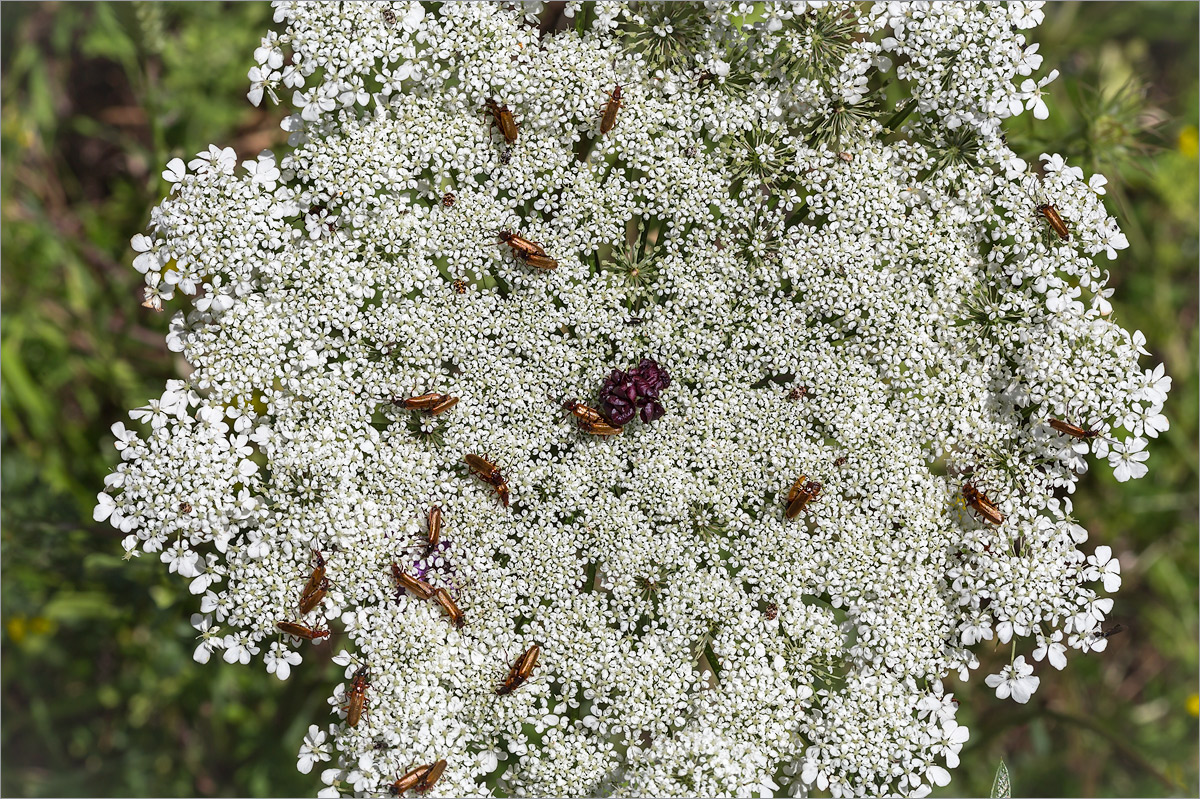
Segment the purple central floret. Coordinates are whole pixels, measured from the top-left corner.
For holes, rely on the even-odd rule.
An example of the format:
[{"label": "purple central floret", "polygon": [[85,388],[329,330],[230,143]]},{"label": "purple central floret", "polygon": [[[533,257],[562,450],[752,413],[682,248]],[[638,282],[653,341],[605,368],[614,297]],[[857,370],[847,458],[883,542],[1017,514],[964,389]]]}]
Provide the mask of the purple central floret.
[{"label": "purple central floret", "polygon": [[639,364],[626,372],[615,368],[601,387],[600,394],[601,411],[616,425],[623,425],[631,422],[636,412],[645,424],[664,416],[665,410],[659,400],[662,391],[670,385],[670,377],[667,371],[650,358],[643,358]]}]

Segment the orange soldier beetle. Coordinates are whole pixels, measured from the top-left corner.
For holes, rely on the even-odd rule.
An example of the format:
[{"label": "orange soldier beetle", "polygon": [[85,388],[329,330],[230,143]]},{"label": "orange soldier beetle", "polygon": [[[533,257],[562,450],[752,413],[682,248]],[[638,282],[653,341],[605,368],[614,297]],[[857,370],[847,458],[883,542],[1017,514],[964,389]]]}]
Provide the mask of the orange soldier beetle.
[{"label": "orange soldier beetle", "polygon": [[506,104],[500,104],[490,98],[484,101],[486,106],[491,114],[495,123],[503,135],[507,144],[511,145],[517,141],[518,135],[518,127],[511,113]]},{"label": "orange soldier beetle", "polygon": [[618,83],[612,92],[608,95],[610,99],[605,106],[602,116],[600,127],[600,131],[602,135],[606,134],[614,127],[618,110],[622,107],[622,91],[621,87]]},{"label": "orange soldier beetle", "polygon": [[1055,419],[1050,419],[1047,424],[1057,432],[1076,438],[1083,439],[1089,439],[1094,438],[1100,435],[1100,431],[1096,430],[1088,430],[1073,424]]},{"label": "orange soldier beetle", "polygon": [[1004,518],[996,505],[985,495],[972,485],[968,483],[962,487],[962,495],[967,504],[975,510],[988,522],[998,525],[1002,523]]},{"label": "orange soldier beetle", "polygon": [[620,435],[623,431],[623,427],[614,424],[598,411],[576,400],[568,400],[563,403],[563,408],[575,416],[579,427],[587,433],[604,436],[613,435]]},{"label": "orange soldier beetle", "polygon": [[498,695],[509,695],[527,681],[537,663],[540,653],[540,647],[535,643],[513,663],[506,678],[495,690]]},{"label": "orange soldier beetle", "polygon": [[391,795],[398,796],[410,790],[414,790],[420,793],[424,793],[431,789],[440,777],[447,765],[447,760],[440,759],[434,763],[416,767],[400,777],[390,786],[389,791]]},{"label": "orange soldier beetle", "polygon": [[329,629],[323,629],[311,628],[295,622],[283,621],[278,621],[275,626],[282,632],[306,640],[315,642],[332,635]]},{"label": "orange soldier beetle", "polygon": [[1069,240],[1070,234],[1065,222],[1054,207],[1049,204],[1042,204],[1036,207],[1036,211],[1042,214],[1046,218],[1049,225],[1062,240]]},{"label": "orange soldier beetle", "polygon": [[326,595],[330,586],[329,580],[326,576],[326,562],[319,550],[313,550],[313,554],[316,564],[310,577],[301,592],[299,604],[300,616],[306,615],[318,605]]},{"label": "orange soldier beetle", "polygon": [[443,608],[456,628],[461,629],[465,624],[465,618],[463,613],[458,607],[448,592],[443,588],[439,588],[434,591],[433,596],[434,600]]},{"label": "orange soldier beetle", "polygon": [[392,574],[401,589],[405,590],[422,600],[427,600],[434,596],[434,589],[429,584],[418,578],[402,572],[397,564],[393,563],[391,567]]},{"label": "orange soldier beetle", "polygon": [[471,470],[479,479],[493,487],[504,505],[507,509],[510,500],[508,484],[505,478],[497,467],[482,457],[472,454],[466,454],[465,461]]},{"label": "orange soldier beetle", "polygon": [[817,498],[823,486],[817,481],[808,482],[806,475],[801,475],[790,489],[785,501],[785,517],[790,520],[796,518],[807,506],[811,502]]},{"label": "orange soldier beetle", "polygon": [[348,701],[344,707],[347,712],[347,724],[351,727],[356,727],[368,704],[366,698],[366,691],[369,686],[368,675],[368,669],[366,665],[362,665],[353,675]]},{"label": "orange soldier beetle", "polygon": [[498,233],[498,237],[512,249],[514,256],[524,261],[529,265],[539,269],[550,270],[556,268],[558,264],[556,260],[547,256],[541,245],[508,230],[503,230]]},{"label": "orange soldier beetle", "polygon": [[428,531],[426,553],[427,554],[437,547],[440,540],[440,535],[442,527],[442,512],[440,506],[434,505],[430,507],[427,516],[427,523]]}]

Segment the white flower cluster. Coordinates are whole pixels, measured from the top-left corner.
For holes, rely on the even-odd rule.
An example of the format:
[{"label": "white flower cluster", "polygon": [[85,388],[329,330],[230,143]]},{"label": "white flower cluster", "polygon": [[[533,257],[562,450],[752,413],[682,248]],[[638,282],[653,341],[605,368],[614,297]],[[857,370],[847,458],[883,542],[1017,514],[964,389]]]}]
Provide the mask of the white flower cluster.
[{"label": "white flower cluster", "polygon": [[[528,21],[541,4],[280,4],[250,73],[252,102],[292,88],[289,151],[241,163],[228,148],[167,165],[172,190],[133,244],[149,290],[162,302],[185,294],[168,342],[195,370],[114,430],[122,458],[95,510],[125,532],[127,553],[155,552],[202,597],[196,660],[263,661],[282,680],[300,663],[303,640],[338,636],[347,677],[299,749],[302,772],[324,763],[322,796],[415,789],[454,795],[689,795],[926,793],[947,781],[967,735],[943,679],[969,679],[979,641],[1012,643],[1011,665],[987,680],[999,697],[1027,701],[1039,682],[1020,650],[1062,669],[1068,649],[1099,651],[1121,568],[1106,545],[1087,555],[1069,496],[1090,457],[1108,458],[1119,480],[1145,475],[1146,437],[1157,437],[1170,378],[1139,366],[1145,340],[1115,323],[1098,257],[1127,246],[1101,199],[1105,183],[1050,155],[1030,167],[1003,143],[1000,120],[1042,105],[1031,75],[1041,60],[1019,31],[1042,19],[1036,4],[884,4],[568,3],[564,25],[543,33]],[[561,406],[572,397],[599,409],[601,383],[646,356],[669,374],[659,419],[633,418],[618,435],[588,435]],[[424,519],[435,504],[445,520],[434,546]],[[912,98],[886,107],[880,86],[889,82]],[[625,374],[621,392],[659,391]],[[459,401],[442,414],[427,410],[445,396]]]}]

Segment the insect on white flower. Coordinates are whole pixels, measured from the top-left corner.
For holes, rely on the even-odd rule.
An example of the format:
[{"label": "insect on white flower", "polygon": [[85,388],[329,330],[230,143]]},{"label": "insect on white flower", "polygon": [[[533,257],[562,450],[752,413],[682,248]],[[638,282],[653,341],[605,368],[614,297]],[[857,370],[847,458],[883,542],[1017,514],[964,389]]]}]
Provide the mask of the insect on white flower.
[{"label": "insect on white flower", "polygon": [[[1087,467],[1108,459],[1119,481],[1146,474],[1147,439],[1166,429],[1167,375],[1139,365],[1148,343],[1110,319],[1108,277],[1091,260],[1128,245],[1103,205],[1104,180],[1047,153],[1036,176],[1001,135],[1006,116],[1050,110],[1037,47],[1018,31],[1041,22],[1039,4],[814,3],[787,7],[713,3],[569,4],[563,14],[543,3],[279,3],[248,75],[252,103],[290,88],[286,148],[245,160],[219,146],[165,166],[171,190],[130,245],[151,296],[175,307],[167,341],[192,370],[113,429],[119,458],[93,513],[124,532],[127,555],[154,553],[200,597],[194,659],[258,665],[287,680],[309,646],[336,637],[344,670],[299,747],[297,768],[320,771],[321,795],[381,795],[394,786],[452,794],[575,795],[925,794],[948,783],[969,734],[938,677],[969,678],[993,637],[1013,647],[1013,664],[985,681],[1000,697],[1026,703],[1039,684],[1021,651],[1061,669],[1067,648],[1096,651],[1122,575],[1107,546],[1088,554],[1068,496]],[[893,108],[872,88],[883,81],[911,92]]]}]

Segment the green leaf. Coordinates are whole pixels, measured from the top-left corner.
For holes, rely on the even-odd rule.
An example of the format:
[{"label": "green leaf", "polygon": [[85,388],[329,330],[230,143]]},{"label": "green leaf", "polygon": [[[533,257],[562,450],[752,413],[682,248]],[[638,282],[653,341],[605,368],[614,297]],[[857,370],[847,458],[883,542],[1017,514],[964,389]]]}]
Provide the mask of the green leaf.
[{"label": "green leaf", "polygon": [[119,612],[113,605],[109,596],[102,591],[78,591],[64,590],[56,594],[42,610],[42,615],[49,619],[69,623],[99,618],[115,618]]},{"label": "green leaf", "polygon": [[995,776],[990,795],[992,799],[1011,799],[1011,787],[1008,768],[1002,759],[1001,760]]}]

